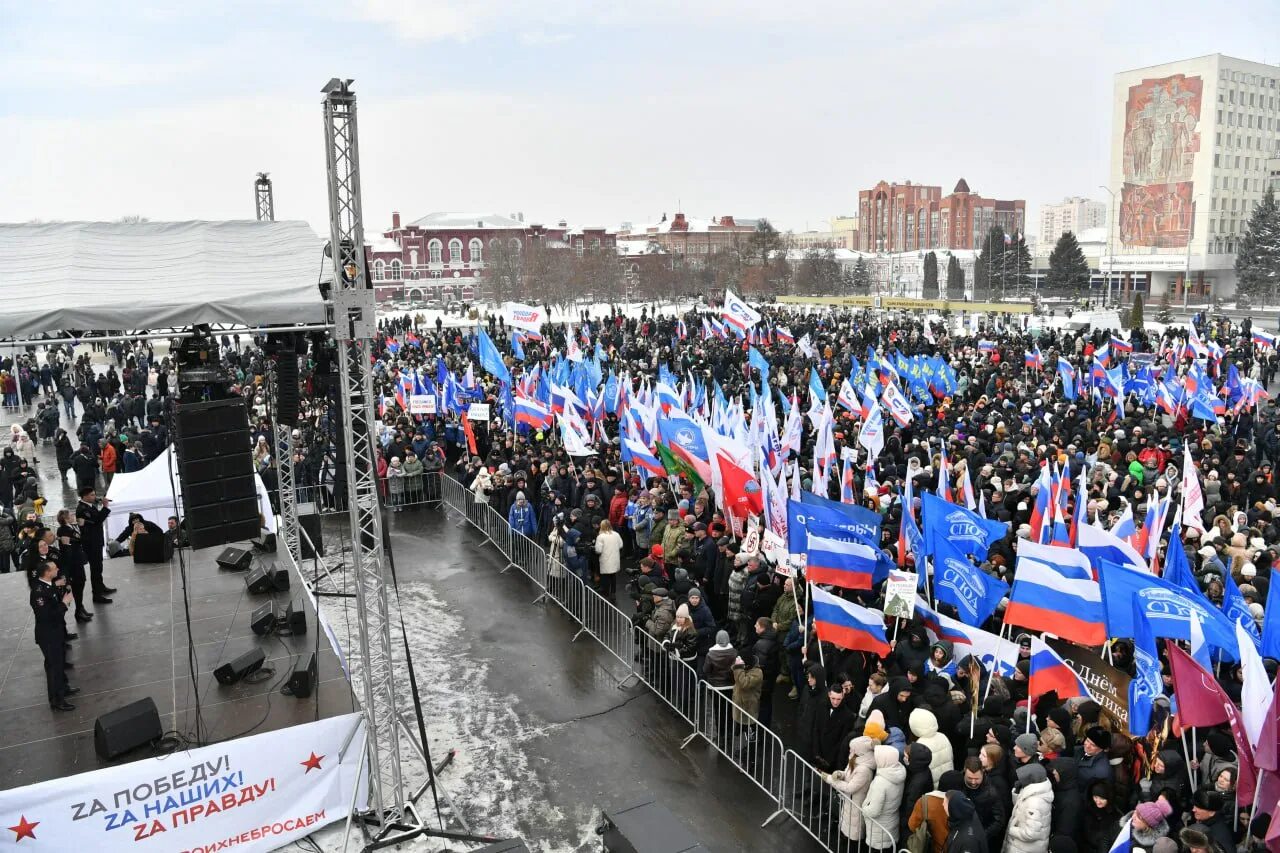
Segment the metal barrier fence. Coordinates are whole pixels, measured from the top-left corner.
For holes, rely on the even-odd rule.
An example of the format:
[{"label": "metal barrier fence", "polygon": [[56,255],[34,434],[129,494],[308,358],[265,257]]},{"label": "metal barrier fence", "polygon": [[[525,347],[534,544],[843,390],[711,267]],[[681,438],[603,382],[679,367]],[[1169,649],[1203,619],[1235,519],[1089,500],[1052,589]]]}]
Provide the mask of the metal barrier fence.
[{"label": "metal barrier fence", "polygon": [[823,774],[784,745],[780,737],[734,701],[727,689],[716,689],[700,678],[696,669],[663,646],[663,642],[633,624],[629,617],[568,568],[558,554],[549,552],[531,538],[512,530],[503,516],[451,476],[440,476],[438,494],[445,510],[461,514],[460,526],[470,523],[509,560],[502,572],[517,567],[542,590],[533,603],[551,599],[580,626],[573,640],[587,633],[628,669],[619,686],[636,677],[694,729],[681,748],[700,737],[748,777],[778,806],[762,826],[785,814],[794,820],[829,853],[851,853],[868,850],[867,829],[872,826],[894,841],[900,841],[896,823],[891,830],[862,814],[859,804],[823,778]]},{"label": "metal barrier fence", "polygon": [[[394,511],[436,504],[442,500],[442,490],[445,479],[457,483],[437,472],[424,472],[419,475],[396,478],[379,478],[378,493],[384,507]],[[336,489],[331,485],[295,485],[295,499],[297,504],[312,504],[320,514],[328,514],[345,512],[346,495],[344,489]],[[278,505],[278,496],[272,491],[273,505]]]}]

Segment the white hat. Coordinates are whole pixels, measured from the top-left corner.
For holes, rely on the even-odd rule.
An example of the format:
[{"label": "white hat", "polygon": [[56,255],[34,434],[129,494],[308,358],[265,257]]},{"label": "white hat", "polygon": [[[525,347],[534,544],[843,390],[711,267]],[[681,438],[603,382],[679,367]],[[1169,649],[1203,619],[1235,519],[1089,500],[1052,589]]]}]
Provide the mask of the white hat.
[{"label": "white hat", "polygon": [[1215,549],[1211,546],[1205,546],[1198,550],[1199,555],[1205,558],[1210,558],[1216,555]]},{"label": "white hat", "polygon": [[1257,573],[1256,566],[1251,562],[1245,562],[1241,567],[1241,575],[1244,577],[1255,577]]}]

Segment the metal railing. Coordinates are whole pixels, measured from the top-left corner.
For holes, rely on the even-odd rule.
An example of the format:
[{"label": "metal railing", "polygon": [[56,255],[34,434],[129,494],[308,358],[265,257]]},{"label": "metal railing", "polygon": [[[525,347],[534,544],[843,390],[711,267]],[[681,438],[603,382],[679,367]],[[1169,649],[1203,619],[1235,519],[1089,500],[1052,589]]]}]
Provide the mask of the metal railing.
[{"label": "metal railing", "polygon": [[850,853],[868,850],[868,828],[874,827],[886,837],[899,842],[896,822],[891,830],[861,813],[861,805],[824,779],[824,775],[792,750],[787,750],[780,737],[732,699],[731,688],[715,688],[701,678],[695,668],[667,648],[567,567],[559,554],[550,553],[534,540],[511,529],[503,515],[450,476],[441,475],[438,492],[443,508],[463,516],[458,526],[472,525],[509,560],[501,572],[517,567],[541,590],[534,603],[551,599],[579,626],[573,640],[587,633],[627,669],[619,688],[633,678],[640,680],[694,729],[681,745],[682,749],[700,737],[745,775],[777,806],[762,827],[784,814],[792,818],[829,853]]}]

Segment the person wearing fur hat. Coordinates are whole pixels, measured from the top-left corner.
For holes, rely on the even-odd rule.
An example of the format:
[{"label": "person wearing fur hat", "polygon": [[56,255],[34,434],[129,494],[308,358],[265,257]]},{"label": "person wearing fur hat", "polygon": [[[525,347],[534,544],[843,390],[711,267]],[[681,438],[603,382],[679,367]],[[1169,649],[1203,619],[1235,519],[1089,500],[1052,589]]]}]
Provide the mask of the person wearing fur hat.
[{"label": "person wearing fur hat", "polygon": [[1076,751],[1077,777],[1078,785],[1082,793],[1086,793],[1095,782],[1110,781],[1113,773],[1108,754],[1112,741],[1111,733],[1098,726],[1093,726],[1086,730],[1083,740]]},{"label": "person wearing fur hat", "polygon": [[1230,821],[1230,817],[1223,814],[1225,803],[1221,794],[1212,789],[1201,789],[1196,792],[1192,800],[1191,810],[1193,822],[1187,829],[1201,831],[1225,853],[1231,853],[1235,848],[1235,840]]}]

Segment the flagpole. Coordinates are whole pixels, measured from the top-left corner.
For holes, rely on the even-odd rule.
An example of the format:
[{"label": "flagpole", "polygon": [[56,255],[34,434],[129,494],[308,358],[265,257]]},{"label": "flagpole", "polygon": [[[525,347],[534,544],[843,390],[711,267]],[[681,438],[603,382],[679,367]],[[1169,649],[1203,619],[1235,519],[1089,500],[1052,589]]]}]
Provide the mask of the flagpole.
[{"label": "flagpole", "polygon": [[[818,645],[820,662],[825,674],[825,657],[823,652],[821,640],[819,638]],[[812,594],[812,582],[806,579],[807,589],[807,600],[811,603],[813,599]]]},{"label": "flagpole", "polygon": [[1002,646],[1006,629],[1009,627],[1007,623],[1002,622],[998,636],[995,657],[992,666],[992,673],[989,677],[987,686],[983,696],[983,702],[985,702],[989,695],[994,677],[998,669],[1002,650]]}]

